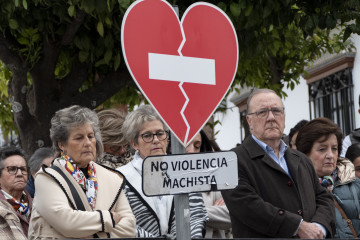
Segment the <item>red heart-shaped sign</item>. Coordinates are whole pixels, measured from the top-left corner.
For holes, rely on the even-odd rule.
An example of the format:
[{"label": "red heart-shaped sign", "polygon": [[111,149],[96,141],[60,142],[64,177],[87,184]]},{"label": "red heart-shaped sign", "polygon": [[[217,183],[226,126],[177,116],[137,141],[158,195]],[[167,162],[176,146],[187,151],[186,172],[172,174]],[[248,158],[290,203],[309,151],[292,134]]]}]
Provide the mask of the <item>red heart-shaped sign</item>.
[{"label": "red heart-shaped sign", "polygon": [[145,0],[134,2],[125,13],[122,25],[121,37],[123,54],[128,68],[133,78],[145,96],[180,141],[186,146],[210,118],[230,87],[236,73],[238,60],[238,49],[237,36],[231,21],[223,11],[214,5],[202,2],[191,5],[184,14],[180,23],[173,6],[162,0]]}]

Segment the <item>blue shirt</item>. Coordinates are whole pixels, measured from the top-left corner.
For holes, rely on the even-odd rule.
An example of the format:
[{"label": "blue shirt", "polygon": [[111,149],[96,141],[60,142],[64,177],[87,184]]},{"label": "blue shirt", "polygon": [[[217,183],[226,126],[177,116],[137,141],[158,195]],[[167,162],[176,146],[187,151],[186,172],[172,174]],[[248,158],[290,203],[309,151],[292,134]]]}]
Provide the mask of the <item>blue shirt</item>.
[{"label": "blue shirt", "polygon": [[269,146],[265,143],[256,138],[253,134],[252,136],[253,138],[258,144],[274,161],[290,176],[290,174],[287,165],[284,155],[288,147],[287,146],[284,142],[284,141],[280,139],[279,153],[279,157],[276,156],[274,150]]}]

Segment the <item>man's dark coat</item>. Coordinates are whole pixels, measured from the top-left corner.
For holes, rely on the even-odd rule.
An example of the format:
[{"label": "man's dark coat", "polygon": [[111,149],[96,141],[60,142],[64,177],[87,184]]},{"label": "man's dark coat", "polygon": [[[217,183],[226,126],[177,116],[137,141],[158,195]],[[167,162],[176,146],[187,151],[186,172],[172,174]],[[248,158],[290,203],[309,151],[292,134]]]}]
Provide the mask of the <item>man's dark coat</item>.
[{"label": "man's dark coat", "polygon": [[238,159],[238,169],[239,177],[238,186],[232,190],[223,191],[222,194],[231,216],[233,234],[234,238],[263,238],[270,237],[287,238],[292,237],[298,228],[302,217],[304,221],[311,222],[316,222],[324,226],[327,231],[327,238],[333,238],[335,230],[335,217],[333,200],[331,194],[321,186],[310,159],[305,155],[293,149],[288,149],[285,153],[285,157],[291,177],[257,144],[250,135],[239,147],[232,150],[236,152]]}]

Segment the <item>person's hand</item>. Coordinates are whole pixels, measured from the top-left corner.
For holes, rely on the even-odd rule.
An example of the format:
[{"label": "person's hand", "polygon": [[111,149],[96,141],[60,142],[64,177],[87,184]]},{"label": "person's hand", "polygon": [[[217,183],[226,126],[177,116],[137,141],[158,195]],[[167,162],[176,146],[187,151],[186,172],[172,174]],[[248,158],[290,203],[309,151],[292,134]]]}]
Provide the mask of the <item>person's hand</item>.
[{"label": "person's hand", "polygon": [[324,237],[323,233],[321,229],[318,225],[304,221],[303,221],[300,226],[298,230],[297,234],[300,238],[307,239],[323,239]]},{"label": "person's hand", "polygon": [[112,212],[114,221],[115,221],[115,226],[121,219],[120,215],[116,212]]},{"label": "person's hand", "polygon": [[161,236],[165,238],[165,240],[176,240],[176,237],[170,234],[165,234]]},{"label": "person's hand", "polygon": [[224,200],[222,199],[224,198],[221,198],[217,200],[213,203],[213,206],[224,206],[225,204]]}]

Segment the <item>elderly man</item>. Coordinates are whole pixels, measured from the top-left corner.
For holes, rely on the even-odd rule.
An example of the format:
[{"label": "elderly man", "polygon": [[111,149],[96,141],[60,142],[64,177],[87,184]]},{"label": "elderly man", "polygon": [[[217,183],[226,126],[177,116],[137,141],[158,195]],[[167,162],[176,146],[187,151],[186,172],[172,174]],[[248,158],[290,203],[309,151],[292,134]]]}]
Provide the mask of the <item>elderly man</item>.
[{"label": "elderly man", "polygon": [[35,190],[35,176],[36,172],[38,172],[40,168],[43,164],[46,166],[50,166],[55,157],[55,154],[51,148],[45,147],[44,148],[40,148],[35,151],[28,161],[29,168],[30,172],[25,190],[29,193],[32,198],[34,198]]},{"label": "elderly man", "polygon": [[334,207],[331,195],[320,185],[311,161],[303,154],[287,147],[281,139],[285,125],[284,107],[280,98],[274,91],[267,89],[260,89],[255,91],[249,96],[247,104],[247,120],[252,134],[238,147],[234,149],[238,157],[238,168],[239,178],[238,185],[235,189],[221,192],[229,210],[232,222],[234,238],[284,238],[297,237],[311,239],[318,239],[326,237],[332,238],[335,230],[334,221]]}]

